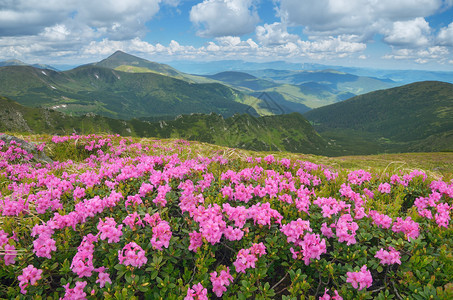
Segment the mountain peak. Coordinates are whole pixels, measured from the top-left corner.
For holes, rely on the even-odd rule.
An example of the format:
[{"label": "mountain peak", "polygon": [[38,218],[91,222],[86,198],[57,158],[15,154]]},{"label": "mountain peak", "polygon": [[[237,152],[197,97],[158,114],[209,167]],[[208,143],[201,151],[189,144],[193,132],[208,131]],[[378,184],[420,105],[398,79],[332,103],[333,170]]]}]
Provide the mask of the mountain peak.
[{"label": "mountain peak", "polygon": [[126,72],[153,72],[169,76],[177,77],[181,74],[176,70],[167,65],[154,62],[126,53],[120,50],[116,50],[113,54],[99,62],[93,64],[93,65],[112,69],[125,70],[131,69],[131,71]]},{"label": "mountain peak", "polygon": [[118,50],[112,54],[108,57],[97,63],[96,64],[96,65],[100,65],[102,66],[108,64],[112,64],[110,63],[116,64],[120,63],[121,64],[129,64],[133,63],[137,64],[140,62],[149,62],[145,59],[143,59],[133,55],[124,52],[120,50]]}]

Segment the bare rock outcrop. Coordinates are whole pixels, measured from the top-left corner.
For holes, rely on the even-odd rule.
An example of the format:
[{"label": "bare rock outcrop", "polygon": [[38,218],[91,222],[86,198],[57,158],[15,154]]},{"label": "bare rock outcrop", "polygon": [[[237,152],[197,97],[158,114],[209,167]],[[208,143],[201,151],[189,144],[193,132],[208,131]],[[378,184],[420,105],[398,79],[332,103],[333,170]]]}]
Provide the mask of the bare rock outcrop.
[{"label": "bare rock outcrop", "polygon": [[35,143],[26,141],[17,137],[5,134],[1,135],[0,136],[0,140],[4,141],[6,144],[10,144],[11,141],[15,141],[19,147],[31,154],[33,154],[33,159],[37,161],[37,162],[48,163],[53,163],[53,160],[46,155],[44,151],[45,150],[40,151]]}]

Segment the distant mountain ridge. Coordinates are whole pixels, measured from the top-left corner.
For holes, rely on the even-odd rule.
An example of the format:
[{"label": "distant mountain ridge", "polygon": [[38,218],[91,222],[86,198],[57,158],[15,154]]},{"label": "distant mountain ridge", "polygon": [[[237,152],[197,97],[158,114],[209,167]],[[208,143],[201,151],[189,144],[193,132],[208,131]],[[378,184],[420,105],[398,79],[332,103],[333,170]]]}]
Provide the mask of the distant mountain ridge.
[{"label": "distant mountain ridge", "polygon": [[0,61],[0,67],[9,66],[30,66],[36,68],[43,69],[47,69],[57,71],[59,70],[49,65],[43,64],[28,64],[19,60],[15,59],[11,59],[11,60]]}]

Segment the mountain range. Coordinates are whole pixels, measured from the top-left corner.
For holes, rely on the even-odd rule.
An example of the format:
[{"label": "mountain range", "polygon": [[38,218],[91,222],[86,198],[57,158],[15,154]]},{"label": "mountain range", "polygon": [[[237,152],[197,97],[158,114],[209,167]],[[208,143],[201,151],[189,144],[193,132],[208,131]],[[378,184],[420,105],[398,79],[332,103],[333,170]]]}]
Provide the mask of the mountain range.
[{"label": "mountain range", "polygon": [[363,154],[417,151],[453,151],[453,85],[447,82],[431,81],[419,82],[397,87],[395,81],[374,77],[360,76],[333,69],[305,70],[285,70],[269,69],[241,71],[226,71],[204,76],[185,73],[167,65],[149,61],[123,52],[118,51],[104,60],[65,71],[60,71],[30,66],[17,61],[10,61],[7,66],[0,67],[0,119],[0,130],[58,134],[107,132],[125,135],[196,140],[226,146],[258,150],[287,151],[328,155]]},{"label": "mountain range", "polygon": [[[128,118],[154,115],[157,118],[171,118],[177,115],[193,112],[200,113],[216,112],[228,116],[250,110],[251,114],[268,115],[278,113],[305,112],[311,109],[338,102],[372,90],[387,88],[394,86],[392,81],[353,75],[333,70],[311,71],[290,70],[282,71],[269,69],[260,71],[240,72],[223,72],[213,75],[202,76],[182,72],[168,65],[149,61],[123,52],[117,51],[104,60],[61,72],[49,67],[52,72],[46,71],[46,65],[36,66],[34,70],[22,62],[13,61],[5,62],[5,68],[0,68],[0,94],[11,98],[25,105],[53,108],[67,113],[78,114],[92,112],[115,118]],[[18,76],[28,84],[23,84],[20,88],[10,82],[17,81]],[[150,111],[145,108],[150,106],[169,107]],[[201,105],[197,101],[215,101],[211,104]],[[163,91],[156,91],[156,85],[152,82],[158,82]],[[137,110],[131,109],[131,100],[134,104],[139,103]],[[214,108],[220,102],[226,102],[225,107]],[[280,109],[269,109],[269,101]],[[191,112],[182,104],[181,99],[190,107]],[[278,62],[270,65],[282,65]],[[230,87],[221,87],[217,84]],[[245,105],[241,107],[237,103]],[[174,80],[181,80],[183,83]]]}]

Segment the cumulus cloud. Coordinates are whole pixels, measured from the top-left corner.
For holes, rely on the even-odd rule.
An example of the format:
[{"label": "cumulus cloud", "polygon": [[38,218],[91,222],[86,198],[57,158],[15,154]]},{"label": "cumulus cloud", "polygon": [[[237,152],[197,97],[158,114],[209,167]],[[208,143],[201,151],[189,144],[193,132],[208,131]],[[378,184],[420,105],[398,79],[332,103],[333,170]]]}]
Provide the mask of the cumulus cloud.
[{"label": "cumulus cloud", "polygon": [[303,1],[295,0],[279,0],[279,14],[281,18],[293,25],[304,26],[307,34],[313,36],[326,36],[346,34],[360,36],[364,41],[371,38],[382,30],[392,28],[394,22],[401,22],[429,16],[439,10],[447,4],[441,0],[382,0],[378,1],[372,0],[307,0]]},{"label": "cumulus cloud", "polygon": [[428,45],[429,41],[428,37],[431,31],[431,29],[428,23],[424,18],[420,17],[409,21],[400,21],[394,22],[392,27],[387,33],[384,39],[385,42],[392,45],[404,46],[419,47]]},{"label": "cumulus cloud", "polygon": [[450,52],[448,48],[443,46],[435,46],[431,47],[427,47],[426,49],[411,49],[403,48],[393,49],[393,52],[382,57],[385,59],[408,60],[412,60],[420,64],[424,64],[429,62],[436,61],[442,63],[442,64],[448,62],[448,56]]},{"label": "cumulus cloud", "polygon": [[204,0],[203,2],[193,6],[190,12],[190,21],[199,26],[198,35],[205,37],[238,36],[249,33],[254,31],[256,25],[260,20],[256,10],[254,7],[254,0]]},{"label": "cumulus cloud", "polygon": [[75,4],[73,0],[67,0],[55,1],[57,0],[41,1],[16,0],[14,1],[1,1],[0,10],[0,36],[32,35],[41,32],[43,28],[59,23],[65,20],[70,12],[75,8]]},{"label": "cumulus cloud", "polygon": [[97,42],[93,42],[83,49],[84,54],[106,56],[119,49],[127,52],[139,54],[150,57],[170,58],[168,57],[188,58],[223,59],[226,57],[236,58],[246,58],[251,56],[257,59],[281,59],[299,57],[309,57],[315,59],[324,59],[339,58],[356,54],[362,51],[366,48],[366,44],[344,41],[339,38],[329,38],[322,41],[305,41],[299,40],[278,45],[268,45],[258,44],[251,38],[244,40],[236,36],[219,37],[205,45],[197,48],[192,46],[182,45],[178,42],[173,40],[167,45],[157,44],[153,45],[138,38],[128,41],[112,41],[107,39]]},{"label": "cumulus cloud", "polygon": [[35,35],[40,34],[42,31],[55,26],[64,26],[68,23],[76,24],[80,26],[88,26],[93,28],[101,34],[106,35],[113,39],[128,39],[132,38],[138,34],[144,35],[146,28],[145,23],[151,19],[159,10],[160,4],[176,5],[180,2],[177,0],[130,0],[126,1],[116,0],[106,0],[93,2],[92,0],[48,0],[44,1],[34,0],[18,0],[14,1],[2,1],[0,8],[0,36]]},{"label": "cumulus cloud", "polygon": [[272,24],[265,24],[262,26],[256,26],[256,35],[259,42],[265,45],[280,45],[296,41],[300,38],[298,35],[288,33],[286,25],[276,22]]},{"label": "cumulus cloud", "polygon": [[453,46],[453,22],[449,24],[448,27],[444,27],[440,29],[439,33],[437,38],[441,45]]}]

